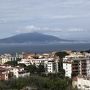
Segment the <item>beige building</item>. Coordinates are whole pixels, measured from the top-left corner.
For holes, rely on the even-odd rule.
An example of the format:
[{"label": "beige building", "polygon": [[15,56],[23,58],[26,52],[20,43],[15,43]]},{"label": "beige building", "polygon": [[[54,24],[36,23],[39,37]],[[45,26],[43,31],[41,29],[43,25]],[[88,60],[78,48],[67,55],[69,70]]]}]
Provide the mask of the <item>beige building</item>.
[{"label": "beige building", "polygon": [[3,54],[5,55],[1,55],[0,58],[0,64],[3,64],[7,62],[12,60],[12,56],[9,54]]},{"label": "beige building", "polygon": [[7,69],[3,68],[0,67],[0,80],[8,80],[9,78],[9,71]]}]

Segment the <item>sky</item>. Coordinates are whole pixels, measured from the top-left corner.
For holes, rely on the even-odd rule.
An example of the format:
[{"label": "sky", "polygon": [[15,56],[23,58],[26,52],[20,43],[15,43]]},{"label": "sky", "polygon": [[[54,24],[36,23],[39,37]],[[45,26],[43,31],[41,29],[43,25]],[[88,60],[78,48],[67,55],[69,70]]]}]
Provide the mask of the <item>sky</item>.
[{"label": "sky", "polygon": [[21,33],[35,32],[39,32],[56,36],[60,38],[67,39],[78,40],[89,40],[90,36],[90,0],[0,0],[0,38],[3,38],[15,35]]}]

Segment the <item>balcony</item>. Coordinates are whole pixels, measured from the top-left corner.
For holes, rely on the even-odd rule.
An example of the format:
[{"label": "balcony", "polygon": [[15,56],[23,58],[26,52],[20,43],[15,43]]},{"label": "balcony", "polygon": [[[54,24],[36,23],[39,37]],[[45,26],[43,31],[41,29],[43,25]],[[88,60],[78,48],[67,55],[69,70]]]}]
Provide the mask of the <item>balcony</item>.
[{"label": "balcony", "polygon": [[79,68],[72,68],[72,71],[77,71],[75,70],[79,71]]}]

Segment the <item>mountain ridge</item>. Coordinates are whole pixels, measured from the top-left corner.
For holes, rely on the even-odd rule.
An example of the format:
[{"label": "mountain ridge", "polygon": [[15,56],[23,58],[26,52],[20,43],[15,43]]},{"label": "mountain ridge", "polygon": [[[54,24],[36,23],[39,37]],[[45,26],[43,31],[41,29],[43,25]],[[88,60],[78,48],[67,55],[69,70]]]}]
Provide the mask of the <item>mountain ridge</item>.
[{"label": "mountain ridge", "polygon": [[48,43],[53,42],[51,43],[58,42],[70,42],[70,40],[61,39],[55,36],[44,34],[36,32],[31,32],[33,33],[23,33],[12,36],[7,38],[1,39],[0,38],[0,43]]}]

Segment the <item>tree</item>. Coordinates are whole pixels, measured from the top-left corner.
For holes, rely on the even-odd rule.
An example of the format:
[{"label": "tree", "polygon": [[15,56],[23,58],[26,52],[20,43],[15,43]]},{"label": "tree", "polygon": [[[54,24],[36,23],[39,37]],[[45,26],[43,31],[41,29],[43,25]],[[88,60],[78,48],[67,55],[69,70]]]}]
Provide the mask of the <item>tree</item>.
[{"label": "tree", "polygon": [[16,58],[16,61],[21,61],[21,58]]},{"label": "tree", "polygon": [[58,68],[59,66],[59,70],[60,72],[63,68],[63,58],[67,55],[69,54],[65,52],[58,52],[54,55],[59,56],[59,60],[60,58],[58,65],[59,65]]},{"label": "tree", "polygon": [[37,69],[37,73],[40,74],[44,72],[45,72],[45,70],[44,65],[40,64]]},{"label": "tree", "polygon": [[32,74],[36,73],[37,71],[37,67],[34,65],[30,65],[25,68],[27,70]]},{"label": "tree", "polygon": [[14,66],[17,66],[18,65],[17,61],[9,61],[4,64],[7,64]]},{"label": "tree", "polygon": [[21,63],[17,64],[21,67],[25,68],[27,66],[25,64]]}]

